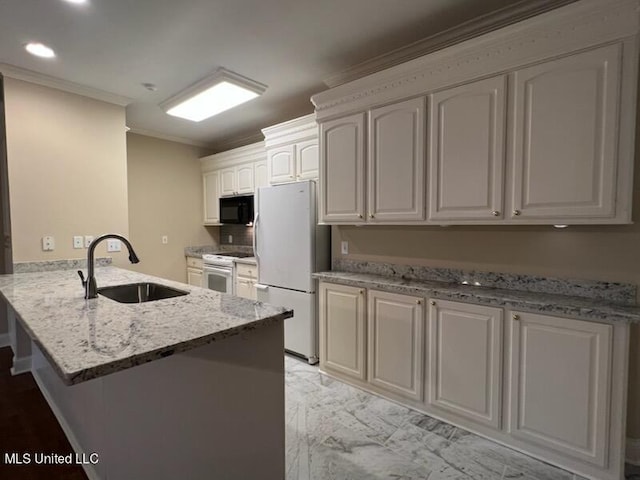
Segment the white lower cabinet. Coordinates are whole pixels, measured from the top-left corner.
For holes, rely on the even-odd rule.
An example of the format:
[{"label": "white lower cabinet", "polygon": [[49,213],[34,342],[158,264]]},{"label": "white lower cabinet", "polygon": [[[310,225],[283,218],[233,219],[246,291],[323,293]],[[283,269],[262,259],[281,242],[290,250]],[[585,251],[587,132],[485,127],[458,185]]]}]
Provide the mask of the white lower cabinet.
[{"label": "white lower cabinet", "polygon": [[257,292],[256,285],[258,276],[257,273],[257,266],[253,264],[236,263],[235,267],[234,294],[239,297],[255,300],[257,300]]},{"label": "white lower cabinet", "polygon": [[321,282],[319,287],[320,299],[319,304],[320,324],[319,328],[320,332],[320,369],[327,371],[334,372],[342,376],[363,380],[365,379],[365,301],[364,290],[360,288]]},{"label": "white lower cabinet", "polygon": [[612,329],[612,325],[520,312],[511,312],[511,333],[510,337],[511,363],[511,386],[509,394],[510,409],[509,430],[514,437],[602,466],[606,464],[609,433],[609,409]]},{"label": "white lower cabinet", "polygon": [[368,380],[371,384],[400,395],[421,401],[423,392],[424,338],[423,327],[424,321],[423,298],[371,290],[368,293],[367,323],[368,327]]},{"label": "white lower cabinet", "polygon": [[186,257],[187,269],[187,284],[195,286],[202,287],[203,273],[203,262],[201,258]]},{"label": "white lower cabinet", "polygon": [[323,372],[509,446],[590,478],[602,480],[623,480],[624,447],[623,446],[628,358],[629,325],[621,322],[612,324],[506,310],[502,308],[429,298],[425,319],[424,299],[420,297],[320,282],[320,367]]},{"label": "white lower cabinet", "polygon": [[429,311],[429,381],[427,401],[430,407],[445,411],[496,429],[500,429],[502,385],[502,373],[503,313],[502,309],[471,304],[441,300],[431,300]]}]

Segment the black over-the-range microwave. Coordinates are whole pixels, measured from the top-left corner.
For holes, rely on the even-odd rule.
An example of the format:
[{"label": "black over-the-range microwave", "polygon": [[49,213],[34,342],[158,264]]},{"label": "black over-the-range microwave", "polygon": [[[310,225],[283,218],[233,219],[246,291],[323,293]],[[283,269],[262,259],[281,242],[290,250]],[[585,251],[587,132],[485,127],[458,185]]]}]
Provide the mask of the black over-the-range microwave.
[{"label": "black over-the-range microwave", "polygon": [[219,199],[220,211],[220,222],[224,224],[242,224],[246,225],[252,223],[254,218],[254,195],[244,195],[242,196],[223,197]]}]

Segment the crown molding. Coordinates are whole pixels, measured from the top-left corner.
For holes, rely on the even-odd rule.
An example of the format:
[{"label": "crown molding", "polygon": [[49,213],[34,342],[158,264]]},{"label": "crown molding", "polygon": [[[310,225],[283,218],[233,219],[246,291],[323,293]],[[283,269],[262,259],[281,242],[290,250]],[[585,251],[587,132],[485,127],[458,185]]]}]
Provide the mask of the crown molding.
[{"label": "crown molding", "polygon": [[316,110],[316,118],[320,122],[413,96],[420,95],[521,68],[526,65],[548,60],[600,45],[628,40],[632,43],[624,48],[632,53],[640,27],[638,12],[640,8],[640,0],[582,0],[508,26],[372,74],[354,81],[323,91],[311,97]]},{"label": "crown molding", "polygon": [[263,134],[266,147],[268,148],[284,144],[288,144],[302,140],[316,138],[318,134],[318,125],[315,118],[315,112],[304,116],[287,121],[262,129]]},{"label": "crown molding", "polygon": [[236,165],[244,163],[253,163],[266,160],[267,156],[264,141],[259,141],[254,143],[204,157],[200,159],[203,172]]},{"label": "crown molding", "polygon": [[210,143],[202,142],[183,137],[169,135],[154,131],[150,130],[142,129],[134,127],[130,127],[127,133],[129,133],[151,137],[159,139],[188,145],[206,149],[213,150],[213,147]]},{"label": "crown molding", "polygon": [[414,59],[444,48],[543,13],[576,1],[577,0],[522,0],[522,1],[495,11],[480,16],[461,24],[399,48],[372,58],[327,77],[323,81],[328,87],[332,88],[382,70]]},{"label": "crown molding", "polygon": [[213,146],[213,150],[217,153],[245,146],[259,142],[263,142],[264,139],[262,133],[258,131],[242,137],[236,137],[232,139],[220,142],[215,143]]},{"label": "crown molding", "polygon": [[4,63],[0,63],[0,72],[6,77],[28,82],[47,87],[91,98],[124,107],[133,101],[131,98],[115,94],[51,76],[8,64]]}]

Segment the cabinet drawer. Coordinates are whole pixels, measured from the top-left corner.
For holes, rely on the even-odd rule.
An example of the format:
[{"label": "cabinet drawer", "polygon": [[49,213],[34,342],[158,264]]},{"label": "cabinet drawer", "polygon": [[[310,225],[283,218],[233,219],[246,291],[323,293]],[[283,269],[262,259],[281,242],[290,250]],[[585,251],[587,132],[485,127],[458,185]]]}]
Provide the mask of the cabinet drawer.
[{"label": "cabinet drawer", "polygon": [[237,276],[242,277],[253,279],[257,279],[257,270],[258,270],[256,265],[247,264],[243,263],[236,263],[236,272]]},{"label": "cabinet drawer", "polygon": [[189,267],[199,269],[203,269],[203,261],[201,258],[187,257],[186,256],[187,263],[187,267]]}]

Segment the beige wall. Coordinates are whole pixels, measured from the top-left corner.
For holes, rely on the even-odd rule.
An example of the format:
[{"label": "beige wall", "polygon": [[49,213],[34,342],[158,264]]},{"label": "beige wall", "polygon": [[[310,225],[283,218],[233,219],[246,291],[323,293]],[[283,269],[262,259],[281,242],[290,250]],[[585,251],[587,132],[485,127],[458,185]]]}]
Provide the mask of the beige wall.
[{"label": "beige wall", "polygon": [[[640,285],[640,159],[635,168],[633,217],[636,224],[621,226],[574,226],[561,230],[549,226],[487,227],[409,227],[355,226],[332,227],[332,253],[334,257],[340,256],[340,240],[349,241],[349,258],[405,264],[412,264],[503,272],[512,272],[574,278],[628,282]],[[630,385],[628,423],[628,434],[634,438],[640,438],[640,346],[640,329],[635,326],[632,331],[630,369]]]},{"label": "beige wall", "polygon": [[[6,122],[11,216],[14,261],[54,260],[86,257],[86,249],[73,249],[72,239],[74,235],[98,235],[109,231],[128,235],[126,151],[125,140],[125,108],[73,94],[5,77]],[[42,252],[41,239],[44,235],[54,235],[56,243],[55,251]],[[110,254],[118,264],[124,263],[123,254]],[[101,245],[96,254],[106,256],[105,247]]]},{"label": "beige wall", "polygon": [[[141,260],[134,268],[142,272],[182,282],[186,282],[186,265],[183,247],[218,243],[218,227],[203,227],[203,189],[199,158],[207,153],[195,147],[135,134],[127,134],[130,238]],[[162,235],[168,235],[168,244],[161,244]]]}]

